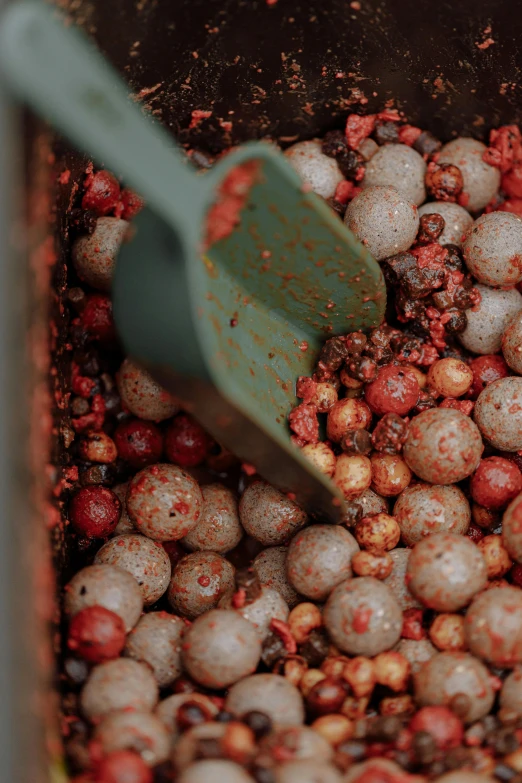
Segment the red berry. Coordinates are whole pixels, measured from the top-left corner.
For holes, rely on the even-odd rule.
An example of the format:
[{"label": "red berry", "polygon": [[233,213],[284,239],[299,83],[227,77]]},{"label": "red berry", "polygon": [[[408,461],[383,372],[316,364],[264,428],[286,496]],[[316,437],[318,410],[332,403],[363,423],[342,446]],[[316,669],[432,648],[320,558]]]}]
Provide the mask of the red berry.
[{"label": "red berry", "polygon": [[462,723],[450,709],[444,706],[428,706],[420,709],[414,716],[409,725],[410,730],[414,732],[424,731],[430,734],[439,748],[443,750],[459,746],[462,742],[464,733]]},{"label": "red berry", "polygon": [[103,342],[110,342],[114,340],[116,336],[115,326],[113,318],[112,302],[109,296],[101,294],[93,294],[86,297],[85,306],[80,316],[80,322],[92,339],[99,340]]},{"label": "red berry", "polygon": [[151,770],[137,753],[127,750],[119,750],[111,753],[101,760],[97,766],[95,772],[95,779],[96,783],[152,783],[153,779],[153,774]]},{"label": "red berry", "polygon": [[474,359],[470,362],[469,366],[473,373],[473,383],[470,392],[470,396],[475,400],[486,386],[497,379],[508,377],[509,369],[502,356],[496,355],[483,355]]},{"label": "red berry", "polygon": [[201,463],[206,457],[210,444],[209,437],[203,429],[193,418],[186,414],[181,414],[174,418],[166,433],[165,440],[165,452],[168,460],[182,467],[192,467]]},{"label": "red berry", "polygon": [[158,426],[152,422],[136,419],[132,419],[119,425],[114,434],[114,440],[120,457],[133,467],[140,469],[149,465],[159,462],[163,451],[163,435]]},{"label": "red berry", "polygon": [[144,206],[144,200],[129,188],[124,188],[121,192],[121,200],[123,209],[121,217],[126,220],[130,220],[136,216]]},{"label": "red berry", "polygon": [[522,491],[522,474],[516,464],[501,457],[493,456],[481,460],[477,469],[471,479],[470,486],[471,495],[478,504],[488,509],[501,509]]},{"label": "red berry", "polygon": [[515,563],[512,567],[509,574],[513,583],[519,587],[522,587],[522,564]]},{"label": "red berry", "polygon": [[112,173],[106,170],[101,170],[94,174],[89,176],[85,181],[86,190],[82,200],[82,208],[86,210],[91,210],[100,216],[107,215],[117,206],[120,196],[120,187],[118,182]]},{"label": "red berry", "polygon": [[121,617],[102,606],[94,605],[79,611],[71,620],[67,644],[70,649],[75,652],[78,656],[91,663],[99,663],[118,657],[124,648],[126,639],[125,625]]},{"label": "red berry", "polygon": [[81,488],[72,498],[69,509],[69,518],[76,532],[87,538],[104,538],[110,535],[117,526],[121,513],[121,503],[117,496],[109,489],[98,485]]},{"label": "red berry", "polygon": [[484,532],[479,526],[474,523],[471,523],[466,533],[467,537],[469,537],[474,543],[478,544],[485,536]]},{"label": "red berry", "polygon": [[414,374],[397,365],[389,365],[380,369],[375,380],[366,385],[364,392],[366,401],[372,412],[381,416],[391,412],[400,416],[404,416],[417,404],[420,392],[420,388]]}]

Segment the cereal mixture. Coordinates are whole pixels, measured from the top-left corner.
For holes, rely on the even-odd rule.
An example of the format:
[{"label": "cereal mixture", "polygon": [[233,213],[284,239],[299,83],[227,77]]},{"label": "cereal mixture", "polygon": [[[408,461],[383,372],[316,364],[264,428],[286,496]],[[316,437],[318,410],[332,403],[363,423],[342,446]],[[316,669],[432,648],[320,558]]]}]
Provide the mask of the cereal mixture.
[{"label": "cereal mixture", "polygon": [[[491,130],[489,147],[472,138],[455,138],[444,145],[428,131],[410,125],[394,110],[364,117],[350,113],[345,128],[286,148],[285,155],[304,181],[324,199],[381,264],[388,291],[387,320],[378,327],[327,339],[311,376],[296,378],[297,402],[287,421],[293,442],[314,465],[337,484],[346,499],[346,514],[337,527],[311,518],[290,498],[248,470],[214,440],[146,373],[120,352],[113,321],[110,288],[117,253],[143,203],[108,171],[90,169],[71,217],[74,233],[68,302],[73,314],[70,336],[73,353],[69,462],[64,469],[69,546],[75,567],[63,589],[62,724],[68,769],[76,783],[242,783],[520,783],[522,776],[522,137],[517,125]],[[196,165],[208,167],[213,161],[197,149],[190,154]]]}]

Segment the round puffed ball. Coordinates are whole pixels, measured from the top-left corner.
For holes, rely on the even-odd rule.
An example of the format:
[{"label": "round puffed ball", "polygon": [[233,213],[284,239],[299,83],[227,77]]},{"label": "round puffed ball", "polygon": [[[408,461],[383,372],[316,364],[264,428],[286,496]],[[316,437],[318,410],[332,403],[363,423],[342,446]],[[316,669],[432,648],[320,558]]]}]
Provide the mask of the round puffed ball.
[{"label": "round puffed ball", "polygon": [[117,257],[121,246],[129,227],[129,223],[119,218],[111,217],[99,217],[94,232],[90,235],[82,236],[75,241],[72,248],[72,260],[79,277],[94,288],[104,291],[110,291]]},{"label": "round puffed ball", "polygon": [[314,759],[322,761],[329,761],[333,758],[334,750],[327,740],[311,727],[304,725],[298,725],[274,729],[260,740],[259,747],[260,752],[272,758],[275,750],[276,758],[278,750],[284,748],[289,760],[300,759]]},{"label": "round puffed ball", "polygon": [[380,513],[388,513],[389,509],[386,499],[372,489],[368,489],[358,496],[355,502],[362,507],[363,517],[369,516]]},{"label": "round puffed ball", "polygon": [[503,542],[510,556],[518,563],[522,563],[522,493],[510,503],[503,516],[502,521],[502,534]]},{"label": "round puffed ball", "polygon": [[464,395],[471,387],[473,383],[473,372],[466,363],[458,359],[450,357],[446,357],[435,362],[430,368],[427,377],[427,385],[440,396],[455,398]]},{"label": "round puffed ball", "polygon": [[411,421],[403,450],[404,459],[410,468],[419,478],[434,484],[450,484],[460,481],[473,473],[479,463],[484,448],[480,432],[472,420],[458,410],[452,409],[435,408],[422,412]]},{"label": "round puffed ball", "polygon": [[203,501],[200,516],[196,524],[182,540],[182,544],[191,551],[209,550],[218,553],[224,553],[234,548],[240,541],[243,535],[243,529],[239,521],[238,504],[234,493],[220,483],[203,486],[201,490]]},{"label": "round puffed ball", "polygon": [[215,609],[197,618],[185,633],[184,642],[182,646],[182,658],[184,666],[191,677],[204,687],[221,689],[227,687],[255,671],[260,658],[261,646],[257,632],[253,625],[235,611]]},{"label": "round puffed ball", "polygon": [[144,662],[150,666],[158,683],[159,687],[164,688],[171,684],[181,673],[181,647],[182,639],[186,626],[182,619],[166,612],[161,611],[145,614],[128,636],[125,652],[125,656]]},{"label": "round puffed ball", "polygon": [[276,674],[264,673],[250,676],[238,682],[230,688],[225,703],[225,709],[235,715],[240,717],[251,711],[257,711],[265,713],[277,726],[298,725],[304,723],[305,713],[303,699],[299,690],[284,677]]},{"label": "round puffed ball", "polygon": [[176,693],[160,701],[156,708],[155,713],[165,725],[171,734],[172,739],[175,739],[179,733],[179,727],[177,721],[177,716],[179,708],[188,702],[197,704],[202,710],[204,714],[209,716],[209,720],[213,720],[220,710],[206,694],[192,693]]},{"label": "round puffed ball", "polygon": [[269,547],[257,555],[252,564],[252,568],[259,580],[261,584],[274,589],[279,592],[289,607],[291,609],[297,605],[301,599],[288,580],[286,569],[286,561],[288,550],[287,546],[281,546],[277,547]]},{"label": "round puffed ball", "polygon": [[64,601],[66,613],[71,617],[87,607],[96,606],[101,606],[115,613],[123,620],[127,633],[135,626],[142,612],[144,600],[141,589],[133,575],[120,568],[109,565],[93,565],[80,569],[65,587],[65,596]]},{"label": "round puffed ball", "polygon": [[500,693],[500,706],[502,710],[520,716],[522,715],[522,669],[519,667],[512,671],[504,681]]},{"label": "round puffed ball", "polygon": [[472,275],[481,283],[494,287],[510,287],[519,283],[522,279],[522,220],[514,214],[507,212],[500,211],[482,215],[477,219],[467,233],[462,246],[465,263]]},{"label": "round puffed ball", "polygon": [[248,534],[255,539],[266,546],[270,546],[282,544],[289,540],[294,534],[307,523],[307,515],[299,506],[269,484],[263,481],[255,481],[246,488],[240,500],[239,509],[241,523]]},{"label": "round puffed ball", "polygon": [[374,656],[393,647],[400,638],[403,620],[402,611],[392,592],[386,584],[372,577],[360,577],[344,581],[332,591],[324,608],[324,623],[332,642],[344,652],[353,655]]},{"label": "round puffed ball", "polygon": [[150,766],[155,766],[169,760],[171,745],[171,740],[168,730],[159,718],[149,712],[135,711],[118,711],[106,716],[96,727],[93,737],[94,741],[99,744],[104,755],[119,750],[131,750],[139,754],[145,763]]},{"label": "round puffed ball", "polygon": [[289,610],[288,606],[278,591],[265,585],[261,589],[260,593],[258,597],[238,608],[233,607],[233,594],[229,593],[220,600],[218,606],[221,609],[234,609],[253,625],[257,632],[262,643],[270,631],[270,625],[273,618],[285,622],[288,620]]},{"label": "round puffed ball", "polygon": [[144,536],[133,534],[124,534],[111,539],[96,553],[94,563],[99,564],[105,564],[115,566],[129,572],[134,577],[141,589],[145,605],[151,605],[163,595],[168,587],[171,574],[171,567],[169,558],[163,547],[158,543]]},{"label": "round puffed ball", "polygon": [[522,473],[516,464],[512,461],[501,457],[493,456],[482,459],[470,482],[470,492],[473,499],[476,503],[490,511],[505,508],[522,490]]},{"label": "round puffed ball", "polygon": [[516,587],[508,586],[499,586],[486,591],[476,597],[466,613],[465,620],[465,633],[466,641],[471,652],[478,657],[496,666],[504,668],[511,668],[522,662],[522,625],[519,620],[522,615],[522,590]]},{"label": "round puffed ball", "polygon": [[477,308],[473,308],[466,311],[467,325],[463,332],[456,335],[464,348],[474,353],[484,355],[497,353],[501,348],[502,335],[512,319],[522,308],[522,296],[515,288],[507,290],[496,290],[477,283],[476,287],[481,296],[481,300]]},{"label": "round puffed ball", "polygon": [[254,780],[242,766],[231,761],[222,759],[213,759],[209,760],[196,761],[184,770],[179,778],[177,778],[177,783],[224,783],[255,783]]},{"label": "round puffed ball", "polygon": [[429,640],[425,639],[416,640],[412,639],[401,639],[394,649],[397,652],[407,659],[411,667],[411,671],[413,675],[420,671],[424,664],[437,654],[437,650]]},{"label": "round puffed ball", "polygon": [[391,497],[398,496],[410,483],[412,476],[411,470],[400,455],[384,454],[378,452],[374,452],[371,457],[372,485],[372,489],[382,496],[387,497]]},{"label": "round puffed ball", "polygon": [[384,580],[384,584],[389,588],[403,611],[414,608],[420,608],[421,604],[410,591],[407,584],[406,578],[408,563],[412,550],[408,548],[397,548],[388,553],[393,561],[393,569],[390,575]]},{"label": "round puffed ball", "polygon": [[299,532],[292,540],[289,547],[286,563],[288,580],[298,592],[315,601],[324,601],[336,585],[352,576],[351,561],[359,546],[354,537],[347,530],[340,526],[324,525],[313,525]]},{"label": "round puffed ball", "polygon": [[423,157],[410,146],[403,144],[389,144],[381,147],[366,165],[364,178],[361,184],[363,188],[378,186],[394,186],[404,198],[417,205],[421,205],[426,198],[425,180],[426,164]]},{"label": "round puffed ball", "polygon": [[335,470],[336,461],[336,457],[332,449],[325,442],[318,442],[316,443],[309,443],[302,447],[301,451],[304,456],[311,461],[314,466],[321,472],[330,477],[332,476]]},{"label": "round puffed ball", "polygon": [[503,335],[501,345],[503,355],[506,362],[511,369],[519,375],[522,375],[522,310],[510,322]]},{"label": "round puffed ball", "polygon": [[464,494],[458,487],[451,485],[436,485],[416,484],[405,489],[398,498],[394,507],[394,515],[399,525],[404,543],[408,546],[412,546],[424,538],[435,533],[446,532],[463,535],[467,532],[471,519],[471,512],[469,504]]},{"label": "round puffed ball", "polygon": [[484,588],[487,582],[487,569],[485,561],[478,547],[466,536],[444,533],[438,533],[424,539],[415,545],[409,558],[406,577],[410,591],[427,607],[442,612],[452,612],[466,606],[477,593]]},{"label": "round puffed ball", "polygon": [[355,537],[358,543],[367,553],[380,554],[394,549],[399,542],[401,533],[398,523],[394,517],[386,513],[381,513],[370,517],[364,517],[356,524],[355,531]]},{"label": "round puffed ball", "polygon": [[127,358],[122,364],[117,375],[117,383],[122,402],[131,413],[144,420],[161,421],[169,418],[179,411],[179,404],[172,396],[155,381],[149,373],[139,367]]},{"label": "round puffed ball", "polygon": [[222,556],[213,552],[195,552],[182,558],[174,569],[168,590],[167,598],[174,611],[189,619],[194,619],[207,611],[216,607],[220,598],[234,589],[234,566]]},{"label": "round puffed ball", "polygon": [[452,244],[460,247],[464,236],[467,231],[473,223],[473,219],[467,211],[459,205],[451,202],[428,202],[419,207],[419,217],[429,214],[438,214],[442,216],[445,222],[445,226],[437,241],[442,245]]},{"label": "round puffed ball", "polygon": [[138,532],[128,514],[126,504],[126,497],[128,489],[128,482],[126,482],[112,487],[112,492],[119,498],[121,505],[121,514],[120,519],[114,531],[113,535],[119,535],[127,533],[136,533]]},{"label": "round puffed ball", "polygon": [[415,677],[415,701],[421,706],[445,705],[451,707],[451,701],[458,694],[464,694],[469,701],[469,705],[463,714],[458,715],[467,723],[472,723],[479,720],[490,712],[495,696],[491,683],[490,673],[483,663],[473,656],[463,652],[442,652],[432,657],[420,670]]},{"label": "round puffed ball", "polygon": [[294,144],[285,151],[285,156],[304,183],[309,184],[314,192],[326,199],[334,196],[338,185],[344,178],[335,159],[327,156],[322,152],[322,144],[320,140],[315,139]]},{"label": "round puffed ball", "polygon": [[463,193],[468,194],[469,198],[466,208],[472,212],[483,209],[496,194],[499,188],[501,175],[498,169],[484,162],[483,155],[487,148],[483,143],[475,139],[460,137],[449,142],[443,146],[438,157],[438,163],[448,163],[457,166],[462,173],[464,184]]},{"label": "round puffed ball", "polygon": [[493,777],[468,770],[460,769],[456,771],[447,773],[437,778],[437,783],[494,783],[497,779]]},{"label": "round puffed ball", "polygon": [[158,686],[153,674],[147,665],[128,658],[119,658],[99,665],[93,668],[81,692],[80,700],[82,712],[88,720],[95,721],[116,710],[152,711],[158,700]]},{"label": "round puffed ball", "polygon": [[273,771],[275,783],[318,783],[342,783],[342,776],[338,769],[332,764],[323,761],[312,759],[300,760],[288,761],[275,767]]},{"label": "round puffed ball", "polygon": [[365,399],[371,411],[380,416],[391,413],[404,417],[418,403],[420,388],[416,376],[400,366],[390,364],[380,368],[375,379],[366,385],[364,391]]},{"label": "round puffed ball", "polygon": [[493,382],[484,389],[479,396],[474,409],[474,418],[484,439],[497,449],[510,452],[522,450],[522,377],[506,377]]},{"label": "round puffed ball", "polygon": [[143,469],[135,475],[129,484],[126,501],[128,512],[138,531],[151,538],[158,541],[178,540],[188,534],[196,525],[200,519],[203,503],[203,497],[199,485],[191,475],[178,466],[167,464],[156,464]]},{"label": "round puffed ball", "polygon": [[360,193],[349,203],[344,220],[347,226],[367,248],[375,259],[379,261],[403,251],[407,251],[414,241],[419,227],[419,218],[416,205],[405,198],[393,187],[376,186],[367,188]]},{"label": "round puffed ball", "polygon": [[354,499],[370,487],[372,479],[372,463],[368,457],[361,455],[351,455],[342,453],[337,457],[336,468],[333,477],[334,482],[348,500]]},{"label": "round puffed ball", "polygon": [[339,443],[346,432],[351,430],[366,429],[371,425],[372,415],[370,410],[364,401],[358,398],[343,398],[335,403],[328,412],[327,421],[327,438],[334,442]]}]

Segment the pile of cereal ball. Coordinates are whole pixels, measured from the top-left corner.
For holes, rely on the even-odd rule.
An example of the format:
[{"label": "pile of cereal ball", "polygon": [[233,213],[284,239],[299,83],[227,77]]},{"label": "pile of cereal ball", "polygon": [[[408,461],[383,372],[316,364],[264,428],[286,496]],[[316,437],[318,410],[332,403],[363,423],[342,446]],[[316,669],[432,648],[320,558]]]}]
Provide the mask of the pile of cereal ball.
[{"label": "pile of cereal ball", "polygon": [[[301,176],[332,208],[381,264],[388,289],[387,322],[366,331],[353,331],[325,342],[312,376],[295,379],[298,403],[288,416],[293,443],[342,490],[347,511],[340,525],[321,524],[212,440],[149,375],[120,353],[112,318],[110,289],[115,257],[142,202],[108,172],[90,170],[71,216],[73,265],[68,293],[72,374],[71,419],[61,430],[68,452],[61,480],[73,569],[63,591],[64,627],[61,686],[65,755],[75,783],[350,783],[475,783],[522,782],[522,296],[522,139],[517,125],[491,131],[489,146],[467,137],[444,144],[389,110],[373,116],[349,115],[345,130],[293,145],[284,153]],[[209,158],[195,150],[193,161],[208,166]]]}]

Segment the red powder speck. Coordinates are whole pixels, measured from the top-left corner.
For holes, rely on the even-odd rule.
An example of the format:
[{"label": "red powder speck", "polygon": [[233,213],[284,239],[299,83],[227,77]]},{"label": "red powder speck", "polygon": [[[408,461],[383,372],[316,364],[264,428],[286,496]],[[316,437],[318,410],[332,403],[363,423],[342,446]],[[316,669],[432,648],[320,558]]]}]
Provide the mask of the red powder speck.
[{"label": "red powder speck", "polygon": [[354,613],[352,623],[352,627],[354,632],[360,634],[367,632],[373,611],[369,608],[364,609],[357,609]]},{"label": "red powder speck", "polygon": [[206,576],[200,576],[197,581],[202,587],[208,587],[210,584],[210,577]]},{"label": "red powder speck", "polygon": [[200,110],[194,110],[191,114],[191,121],[188,128],[190,130],[196,128],[200,124],[202,120],[206,119],[212,116],[212,111]]},{"label": "red powder speck", "polygon": [[224,179],[218,190],[217,199],[207,214],[206,227],[205,247],[208,248],[220,240],[229,236],[240,221],[240,215],[256,178],[259,168],[259,161],[251,161],[234,168]]},{"label": "red powder speck", "polygon": [[59,184],[66,185],[69,183],[71,174],[70,170],[66,169],[60,175],[58,179]]},{"label": "red powder speck", "polygon": [[487,49],[490,46],[495,43],[495,40],[490,37],[489,36],[486,40],[481,43],[476,42],[476,45],[478,49],[483,50]]},{"label": "red powder speck", "polygon": [[244,462],[241,466],[242,471],[248,475],[248,476],[252,476],[256,474],[257,472],[256,468],[252,465],[248,463]]}]

